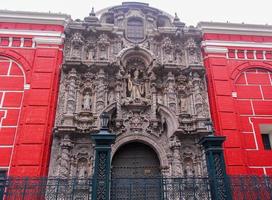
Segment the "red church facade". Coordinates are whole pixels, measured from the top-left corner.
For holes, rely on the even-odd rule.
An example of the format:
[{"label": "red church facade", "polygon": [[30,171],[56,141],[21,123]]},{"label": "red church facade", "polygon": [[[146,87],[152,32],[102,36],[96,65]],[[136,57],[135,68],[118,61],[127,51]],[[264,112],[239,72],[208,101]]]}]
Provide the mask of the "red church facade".
[{"label": "red church facade", "polygon": [[204,64],[206,68],[206,72],[210,105],[215,131],[215,135],[227,137],[224,143],[224,154],[228,174],[240,175],[245,174],[272,175],[272,154],[271,147],[272,135],[271,136],[272,117],[272,27],[267,25],[249,25],[241,24],[200,22],[198,26],[202,30],[203,36],[202,47]]},{"label": "red church facade", "polygon": [[57,14],[26,12],[1,11],[0,14],[0,170],[10,176],[43,176],[47,175],[48,166],[50,151],[50,144],[53,124],[55,115],[55,111],[58,88],[59,72],[62,61],[62,53],[64,36],[63,32],[66,24],[69,20],[69,16],[61,14]]},{"label": "red church facade", "polygon": [[[62,63],[64,33],[65,25],[69,20],[69,16],[61,14],[50,14],[22,12],[1,11],[0,16],[0,171],[6,171],[9,176],[46,176],[48,169],[51,139],[57,101],[60,68]],[[203,34],[202,48],[204,63],[206,70],[209,98],[212,117],[216,136],[227,136],[224,145],[224,153],[228,174],[245,174],[272,175],[272,153],[271,149],[272,141],[272,26],[234,24],[226,23],[203,23],[198,24]]]}]

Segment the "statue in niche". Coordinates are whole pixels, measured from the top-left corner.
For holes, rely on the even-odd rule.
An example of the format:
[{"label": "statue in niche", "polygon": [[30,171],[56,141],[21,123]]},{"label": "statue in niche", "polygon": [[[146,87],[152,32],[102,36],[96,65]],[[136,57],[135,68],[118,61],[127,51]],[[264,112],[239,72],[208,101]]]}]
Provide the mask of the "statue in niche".
[{"label": "statue in niche", "polygon": [[185,95],[183,94],[180,99],[180,111],[183,113],[187,111],[187,99]]},{"label": "statue in niche", "polygon": [[113,103],[115,99],[114,92],[115,91],[111,90],[110,91],[108,95],[108,104],[109,104]]},{"label": "statue in niche", "polygon": [[191,177],[195,175],[195,173],[193,165],[193,160],[190,158],[188,157],[184,159],[184,167],[185,165],[184,170],[184,175],[188,177]]},{"label": "statue in niche", "polygon": [[71,58],[75,59],[79,59],[81,56],[82,50],[82,46],[84,42],[82,35],[80,33],[76,33],[72,36],[71,41],[72,47]]},{"label": "statue in niche", "polygon": [[91,108],[91,97],[90,92],[87,91],[84,95],[83,98],[82,108],[85,110],[90,110]]},{"label": "statue in niche", "polygon": [[87,160],[85,159],[79,159],[78,163],[78,167],[77,172],[78,178],[82,178],[82,179],[87,177]]},{"label": "statue in niche", "polygon": [[128,76],[128,91],[130,92],[130,96],[133,100],[136,99],[142,99],[140,98],[144,95],[145,89],[144,91],[144,86],[141,82],[139,78],[139,71],[140,70],[136,69],[133,74],[134,75],[132,79],[130,73]]},{"label": "statue in niche", "polygon": [[163,105],[164,104],[163,97],[161,94],[158,94],[157,98],[157,102],[158,104],[162,104]]}]

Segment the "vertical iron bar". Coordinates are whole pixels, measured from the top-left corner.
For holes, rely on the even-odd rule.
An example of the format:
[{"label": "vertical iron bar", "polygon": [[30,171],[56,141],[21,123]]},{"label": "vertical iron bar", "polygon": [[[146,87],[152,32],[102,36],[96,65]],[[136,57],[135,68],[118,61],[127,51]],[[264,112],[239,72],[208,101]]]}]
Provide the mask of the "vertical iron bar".
[{"label": "vertical iron bar", "polygon": [[260,181],[258,177],[256,175],[254,178],[254,188],[256,188],[256,194],[257,200],[261,200],[262,199],[261,196],[262,194],[260,192],[260,188],[261,190],[260,185]]},{"label": "vertical iron bar", "polygon": [[[71,199],[75,198],[74,197],[75,186],[76,182],[75,183],[76,179],[74,178],[72,178],[72,190]],[[79,181],[79,180],[78,179],[78,181]]]},{"label": "vertical iron bar", "polygon": [[268,193],[268,194],[270,197],[271,200],[272,198],[272,193],[271,180],[270,181],[271,177],[267,176],[265,176],[266,189]]},{"label": "vertical iron bar", "polygon": [[132,198],[132,181],[131,183],[128,179],[129,185],[129,199],[131,200]]},{"label": "vertical iron bar", "polygon": [[[59,190],[60,178],[57,178],[57,185],[56,196],[56,200],[58,200],[58,194]],[[53,182],[55,182],[54,180]]]},{"label": "vertical iron bar", "polygon": [[182,178],[179,178],[178,183],[179,195],[179,199],[182,199],[182,195],[181,186]]},{"label": "vertical iron bar", "polygon": [[4,199],[4,195],[6,186],[7,179],[4,175],[2,180],[2,177],[0,177],[0,200],[3,200]]},{"label": "vertical iron bar", "polygon": [[88,200],[91,200],[92,192],[92,179],[90,178],[88,178]]},{"label": "vertical iron bar", "polygon": [[23,193],[22,199],[24,200],[26,190],[27,184],[26,186],[28,178],[27,176],[24,180],[23,178],[24,182],[23,190],[22,195]]},{"label": "vertical iron bar", "polygon": [[244,180],[242,177],[239,177],[240,183],[240,185],[242,189],[242,194],[244,194],[243,197],[244,200],[246,200],[246,190],[244,189],[245,185]]},{"label": "vertical iron bar", "polygon": [[146,189],[147,186],[146,179],[142,179],[144,180],[144,199],[147,200]]},{"label": "vertical iron bar", "polygon": [[196,188],[195,177],[191,178],[193,179],[193,188],[194,200],[197,200],[196,195]]},{"label": "vertical iron bar", "polygon": [[162,180],[163,178],[161,175],[159,182],[160,196],[160,200],[163,200],[163,189],[162,185],[163,185],[162,181],[164,180]]}]

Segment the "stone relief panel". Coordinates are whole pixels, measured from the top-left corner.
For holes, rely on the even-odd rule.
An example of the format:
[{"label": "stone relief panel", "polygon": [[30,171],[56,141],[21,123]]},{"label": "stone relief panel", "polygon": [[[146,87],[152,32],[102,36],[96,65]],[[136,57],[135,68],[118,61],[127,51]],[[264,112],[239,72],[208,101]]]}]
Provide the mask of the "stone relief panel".
[{"label": "stone relief panel", "polygon": [[[114,9],[110,9],[101,14],[100,21],[93,12],[82,21],[76,21],[69,24],[66,31],[65,54],[61,77],[60,88],[56,118],[49,175],[53,176],[70,177],[76,176],[82,178],[91,176],[93,172],[94,156],[94,147],[90,135],[98,132],[100,128],[99,118],[102,112],[108,112],[111,117],[109,130],[117,135],[117,143],[128,136],[133,141],[140,137],[161,149],[159,153],[163,154],[161,164],[162,174],[166,176],[200,176],[204,174],[202,152],[197,142],[201,137],[210,133],[205,124],[210,118],[204,67],[201,59],[199,42],[201,38],[200,32],[195,28],[187,27],[176,17],[172,18],[161,11],[149,7],[145,4],[129,3]],[[141,42],[135,43],[126,39],[127,19],[136,15],[143,20],[145,39]]]}]

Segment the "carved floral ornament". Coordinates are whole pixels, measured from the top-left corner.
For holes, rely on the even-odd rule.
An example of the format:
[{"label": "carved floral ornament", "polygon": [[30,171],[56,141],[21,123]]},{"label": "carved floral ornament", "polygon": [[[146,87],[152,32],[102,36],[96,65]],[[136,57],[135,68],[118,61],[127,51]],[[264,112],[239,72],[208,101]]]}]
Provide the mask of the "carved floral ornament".
[{"label": "carved floral ornament", "polygon": [[83,45],[84,41],[83,37],[82,37],[81,33],[77,32],[73,34],[71,38],[71,44],[75,47],[79,47]]},{"label": "carved floral ornament", "polygon": [[97,43],[102,50],[105,50],[107,46],[108,47],[110,44],[109,39],[107,35],[105,34],[101,34],[98,39],[97,42]]},{"label": "carved floral ornament", "polygon": [[195,40],[193,38],[189,38],[186,43],[186,47],[189,51],[189,52],[191,55],[194,54],[197,48],[197,46]]},{"label": "carved floral ornament", "polygon": [[173,49],[173,45],[171,39],[169,37],[165,37],[162,41],[162,46],[166,53],[170,54],[172,49]]}]

